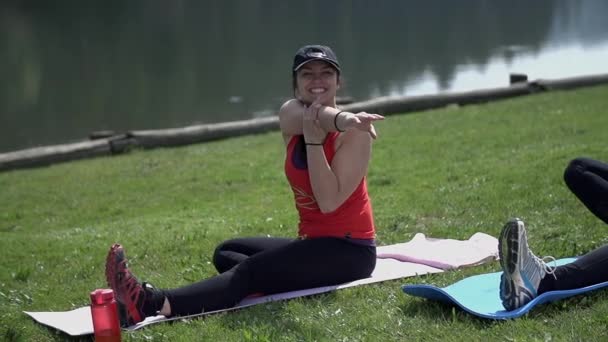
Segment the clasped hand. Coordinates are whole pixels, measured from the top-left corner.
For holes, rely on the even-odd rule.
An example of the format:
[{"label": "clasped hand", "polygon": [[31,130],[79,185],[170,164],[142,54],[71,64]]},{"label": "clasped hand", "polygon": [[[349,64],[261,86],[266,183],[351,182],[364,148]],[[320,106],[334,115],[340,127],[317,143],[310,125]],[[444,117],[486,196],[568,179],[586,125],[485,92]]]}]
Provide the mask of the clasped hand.
[{"label": "clasped hand", "polygon": [[336,122],[339,126],[340,129],[345,130],[350,128],[354,128],[369,133],[373,139],[377,139],[377,134],[372,122],[382,120],[385,118],[381,115],[377,114],[373,114],[365,112],[360,112],[353,115],[349,115],[344,117],[343,119],[339,118]]},{"label": "clasped hand", "polygon": [[[327,133],[321,126],[319,118],[319,113],[323,106],[320,97],[308,106],[304,104],[303,123],[303,132],[306,143],[313,144],[318,144],[323,143]],[[377,139],[377,134],[373,122],[385,119],[382,115],[364,112],[360,112],[355,114],[345,113],[340,113],[334,122],[335,122],[337,130],[345,131],[345,130],[353,128],[369,133],[373,139]]]},{"label": "clasped hand", "polygon": [[319,112],[322,106],[318,101],[314,101],[310,106],[304,105],[303,122],[303,132],[305,143],[310,144],[321,144],[324,142],[327,132],[321,127],[319,119]]}]

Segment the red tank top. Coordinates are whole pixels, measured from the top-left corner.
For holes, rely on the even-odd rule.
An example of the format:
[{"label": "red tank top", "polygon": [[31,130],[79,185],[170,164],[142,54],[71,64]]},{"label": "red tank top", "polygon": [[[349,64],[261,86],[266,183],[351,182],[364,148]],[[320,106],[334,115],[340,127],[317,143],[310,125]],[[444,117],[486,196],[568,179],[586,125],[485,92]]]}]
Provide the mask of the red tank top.
[{"label": "red tank top", "polygon": [[[285,173],[294,193],[296,207],[299,214],[299,236],[307,238],[324,237],[337,237],[359,239],[375,239],[375,232],[371,203],[368,195],[365,176],[348,199],[338,208],[333,212],[325,214],[321,212],[314,197],[307,167],[306,148],[302,135],[292,137],[287,146],[285,165]],[[323,147],[326,158],[330,166],[335,154],[335,141],[340,133],[334,132],[328,134]]]}]

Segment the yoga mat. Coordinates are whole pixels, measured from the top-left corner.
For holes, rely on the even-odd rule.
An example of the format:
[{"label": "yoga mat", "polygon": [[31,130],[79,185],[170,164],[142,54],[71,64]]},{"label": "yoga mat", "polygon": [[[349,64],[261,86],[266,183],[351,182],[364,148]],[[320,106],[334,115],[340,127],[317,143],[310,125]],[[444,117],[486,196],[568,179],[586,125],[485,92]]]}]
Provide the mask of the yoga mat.
[{"label": "yoga mat", "polygon": [[[430,273],[442,272],[442,270],[424,265],[397,261],[392,259],[378,259],[376,267],[371,277],[339,285],[319,287],[315,288],[250,298],[246,298],[234,307],[222,310],[201,313],[196,315],[167,318],[161,315],[147,318],[143,321],[124,330],[136,330],[151,324],[173,320],[184,319],[239,309],[259,304],[324,293],[345,288],[389,280],[397,279]],[[62,331],[73,336],[92,334],[93,330],[90,307],[86,306],[74,310],[62,312],[23,312],[38,322]]]},{"label": "yoga mat", "polygon": [[467,240],[439,239],[426,237],[423,233],[417,233],[411,241],[407,242],[383,247],[378,249],[377,254],[377,258],[391,258],[402,261],[409,262],[418,263],[437,268],[448,270],[462,267],[478,265],[493,260],[498,259],[498,252],[497,250],[498,240],[488,234],[477,232]]},{"label": "yoga mat", "polygon": [[[548,302],[560,300],[569,297],[602,288],[608,286],[608,282],[606,282],[577,289],[546,292],[540,295],[525,305],[513,311],[506,311],[502,305],[499,295],[499,288],[501,272],[496,272],[468,277],[444,288],[440,288],[430,285],[406,285],[401,288],[407,294],[433,300],[445,302],[455,305],[476,316],[489,319],[502,320],[517,318],[525,314],[538,305]],[[569,263],[575,260],[574,258],[556,260],[556,265],[561,265]]]},{"label": "yoga mat", "polygon": [[[259,304],[324,293],[341,289],[384,281],[409,277],[431,273],[443,272],[443,270],[420,263],[402,261],[392,258],[378,258],[376,266],[371,277],[339,285],[321,287],[250,298],[246,298],[234,307],[227,309],[187,316],[168,318],[161,316],[147,317],[144,321],[124,329],[130,331],[139,329],[151,324],[175,320],[186,319],[222,312],[235,310]],[[90,308],[86,306],[70,311],[48,312],[23,312],[38,322],[62,331],[73,336],[87,335],[93,332]],[[475,244],[484,246],[477,246],[479,251],[485,251],[476,257],[482,262],[493,260],[498,255],[496,238],[475,240]],[[458,240],[440,239],[432,239],[433,248],[442,248],[441,240],[451,246]],[[377,247],[377,254],[396,250],[395,245]],[[412,240],[410,245],[415,247],[417,243],[425,243],[431,240],[418,238]],[[459,241],[470,246],[471,241]],[[420,260],[424,260],[425,256],[421,255]],[[458,260],[456,255],[453,255],[454,260]]]}]

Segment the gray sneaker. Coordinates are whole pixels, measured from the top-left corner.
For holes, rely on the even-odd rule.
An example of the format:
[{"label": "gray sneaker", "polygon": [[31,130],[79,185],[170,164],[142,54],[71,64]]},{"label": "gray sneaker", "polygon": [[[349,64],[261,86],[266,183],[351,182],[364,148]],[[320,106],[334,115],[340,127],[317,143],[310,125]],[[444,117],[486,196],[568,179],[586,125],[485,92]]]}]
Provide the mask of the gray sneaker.
[{"label": "gray sneaker", "polygon": [[500,261],[503,271],[501,276],[500,291],[500,297],[503,305],[506,310],[511,311],[525,305],[537,296],[537,291],[540,283],[546,274],[553,274],[555,268],[549,267],[546,263],[531,252],[528,245],[526,232],[524,222],[517,218],[508,221],[503,228],[499,238],[499,251]]}]

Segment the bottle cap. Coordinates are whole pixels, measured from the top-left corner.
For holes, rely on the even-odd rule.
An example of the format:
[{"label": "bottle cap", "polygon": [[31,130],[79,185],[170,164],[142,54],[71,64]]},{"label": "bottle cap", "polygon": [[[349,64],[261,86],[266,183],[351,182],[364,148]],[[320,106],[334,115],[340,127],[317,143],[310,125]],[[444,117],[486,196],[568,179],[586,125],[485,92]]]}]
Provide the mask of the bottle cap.
[{"label": "bottle cap", "polygon": [[95,304],[102,304],[107,303],[113,300],[114,298],[114,294],[112,289],[97,289],[90,293],[91,302]]}]

